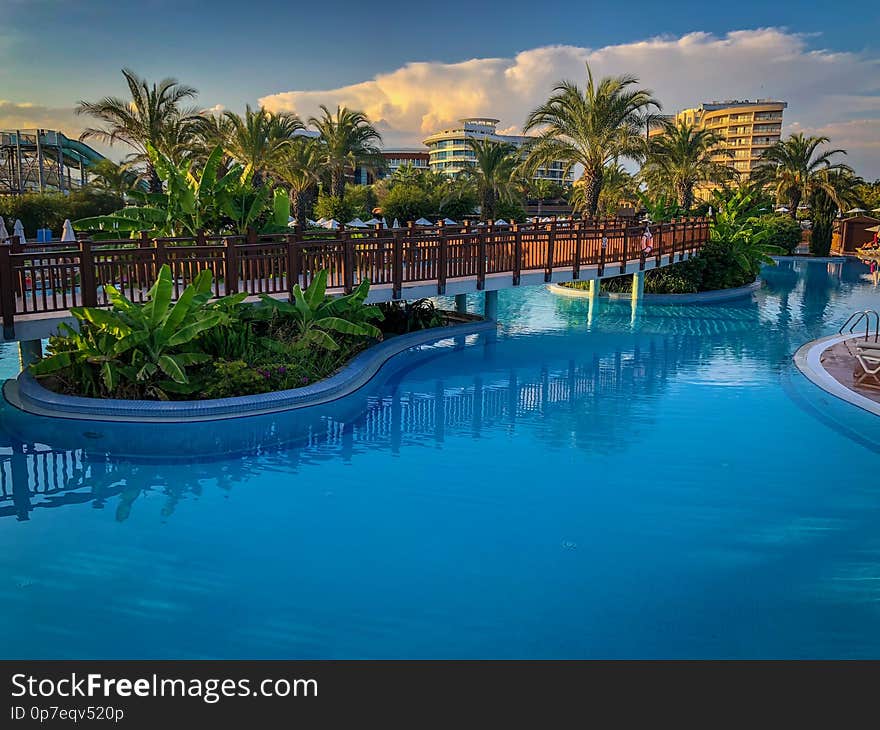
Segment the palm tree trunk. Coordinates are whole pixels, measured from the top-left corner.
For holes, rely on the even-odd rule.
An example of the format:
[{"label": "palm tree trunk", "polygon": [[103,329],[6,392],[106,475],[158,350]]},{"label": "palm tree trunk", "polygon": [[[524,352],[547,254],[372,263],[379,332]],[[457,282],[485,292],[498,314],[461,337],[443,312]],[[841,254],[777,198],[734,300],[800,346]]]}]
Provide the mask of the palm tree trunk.
[{"label": "palm tree trunk", "polygon": [[483,192],[481,203],[481,217],[483,221],[494,220],[495,216],[495,191],[490,188]]},{"label": "palm tree trunk", "polygon": [[340,199],[344,197],[345,185],[346,180],[345,177],[345,169],[335,170],[331,173],[330,189],[332,196],[340,198]]},{"label": "palm tree trunk", "polygon": [[590,170],[585,170],[582,177],[585,182],[585,192],[586,212],[588,217],[595,218],[598,212],[599,202],[603,179],[603,172],[601,167]]},{"label": "palm tree trunk", "polygon": [[693,186],[685,181],[678,184],[678,205],[685,211],[690,211],[693,205]]},{"label": "palm tree trunk", "polygon": [[290,194],[293,211],[293,214],[297,222],[298,226],[302,228],[306,227],[307,194],[305,190],[292,190]]},{"label": "palm tree trunk", "polygon": [[802,199],[802,194],[800,190],[793,190],[789,195],[789,210],[788,214],[792,219],[796,219],[797,211]]},{"label": "palm tree trunk", "polygon": [[147,163],[147,180],[150,193],[162,193],[162,181],[152,163]]}]

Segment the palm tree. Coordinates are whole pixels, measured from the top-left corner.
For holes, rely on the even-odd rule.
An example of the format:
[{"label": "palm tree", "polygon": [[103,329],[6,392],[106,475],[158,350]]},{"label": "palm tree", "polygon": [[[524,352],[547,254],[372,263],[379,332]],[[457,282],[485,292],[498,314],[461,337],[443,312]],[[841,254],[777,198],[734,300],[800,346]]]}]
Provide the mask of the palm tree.
[{"label": "palm tree", "polygon": [[810,250],[814,256],[827,256],[830,250],[834,218],[837,212],[854,205],[861,205],[860,186],[864,181],[845,166],[838,169],[831,166],[817,171],[810,193],[810,205],[813,224],[810,239]]},{"label": "palm tree", "polygon": [[819,149],[821,145],[827,144],[831,140],[823,136],[806,136],[801,133],[795,133],[785,140],[779,140],[762,155],[762,160],[752,173],[757,181],[774,186],[778,203],[786,203],[791,217],[796,217],[797,209],[803,199],[809,199],[817,188],[828,183],[823,173],[827,171],[852,171],[846,164],[832,162],[832,158],[839,154],[846,154],[846,150],[836,149]]},{"label": "palm tree", "polygon": [[195,97],[198,93],[195,88],[181,84],[171,77],[151,85],[127,68],[122,71],[131,95],[131,100],[114,97],[106,97],[96,102],[79,101],[75,113],[90,115],[104,123],[104,127],[90,127],[83,132],[80,139],[94,138],[111,145],[121,142],[133,148],[134,152],[130,159],[131,164],[144,164],[147,178],[151,192],[161,192],[161,181],[149,157],[147,150],[149,145],[172,157],[173,150],[168,149],[169,142],[184,136],[190,126],[197,124],[200,117],[196,109],[181,107],[182,102]]},{"label": "palm tree", "polygon": [[308,123],[318,132],[322,145],[322,163],[329,173],[331,195],[341,198],[344,194],[347,173],[362,164],[375,168],[380,168],[384,161],[377,145],[382,141],[381,136],[364,113],[337,106],[336,114],[332,114],[326,106],[321,105],[322,114],[321,118],[311,117]]},{"label": "palm tree", "polygon": [[[599,201],[599,212],[605,215],[615,214],[621,206],[634,206],[639,200],[638,192],[639,187],[635,177],[626,170],[620,163],[613,162],[605,166],[603,173],[603,185]],[[569,201],[576,212],[582,212],[586,209],[587,203],[586,186],[580,181],[573,186]]]},{"label": "palm tree", "polygon": [[506,143],[496,142],[489,139],[481,139],[467,138],[467,144],[474,153],[474,165],[464,172],[464,176],[472,178],[481,208],[481,216],[483,220],[493,220],[496,216],[496,208],[499,201],[510,202],[516,195],[516,174],[520,161],[516,146]]},{"label": "palm tree", "polygon": [[731,167],[715,161],[714,157],[720,154],[730,154],[719,148],[723,139],[712,131],[684,122],[664,121],[662,125],[663,132],[648,139],[646,162],[641,171],[642,178],[657,192],[672,193],[681,209],[688,211],[693,207],[695,186],[706,183],[723,183],[735,174]]},{"label": "palm tree", "polygon": [[254,171],[254,185],[258,188],[262,183],[263,176],[270,171],[279,155],[293,143],[297,131],[305,128],[298,116],[284,112],[276,114],[263,108],[255,111],[248,105],[243,116],[228,111],[223,114],[229,126],[225,149],[232,157],[245,166],[251,166]]},{"label": "palm tree", "polygon": [[319,183],[321,168],[321,151],[317,140],[302,136],[279,153],[272,168],[272,174],[287,186],[293,214],[300,226],[304,226],[309,198]]},{"label": "palm tree", "polygon": [[565,161],[566,173],[579,163],[584,169],[581,179],[586,189],[586,214],[595,217],[603,182],[603,175],[606,165],[623,157],[637,158],[645,146],[641,136],[644,114],[651,108],[660,109],[660,103],[653,98],[651,91],[637,87],[638,79],[631,75],[602,78],[597,85],[587,64],[588,81],[584,92],[572,82],[564,81],[557,85],[549,99],[529,114],[524,131],[542,130],[530,147],[527,163],[528,169],[533,170],[557,160]]},{"label": "palm tree", "polygon": [[138,186],[138,175],[129,169],[127,164],[118,165],[108,159],[102,159],[89,167],[89,185],[95,189],[107,192],[122,198]]}]

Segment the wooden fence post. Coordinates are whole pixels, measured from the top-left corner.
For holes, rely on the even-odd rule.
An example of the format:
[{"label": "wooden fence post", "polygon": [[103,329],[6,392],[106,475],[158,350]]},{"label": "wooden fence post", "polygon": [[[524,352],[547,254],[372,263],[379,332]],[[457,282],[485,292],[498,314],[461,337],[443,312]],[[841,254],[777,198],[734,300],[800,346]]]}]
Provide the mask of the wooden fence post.
[{"label": "wooden fence post", "polygon": [[298,228],[297,233],[286,235],[287,249],[287,288],[289,297],[289,301],[293,302],[293,287],[299,283],[300,271],[300,253],[298,244],[301,236]]},{"label": "wooden fence post", "polygon": [[14,279],[11,256],[11,246],[0,243],[0,317],[2,317],[3,334],[5,338],[12,338],[14,334],[14,317],[16,305],[15,298]]},{"label": "wooden fence post", "polygon": [[437,224],[438,228],[438,245],[439,249],[438,253],[437,292],[439,296],[445,294],[448,262],[448,245],[446,229],[444,220],[440,220]]},{"label": "wooden fence post", "polygon": [[[478,232],[478,249],[477,290],[483,290],[485,286],[486,266],[486,255],[487,251],[486,246],[488,233],[485,231]],[[491,222],[487,229],[491,229]]]},{"label": "wooden fence post", "polygon": [[88,239],[79,240],[79,251],[80,283],[82,296],[83,306],[90,307],[94,307],[98,305],[97,296],[97,286],[95,274],[95,264],[92,249],[92,241]]},{"label": "wooden fence post", "polygon": [[401,299],[403,272],[403,238],[404,232],[400,230],[394,230],[392,247],[392,299]]},{"label": "wooden fence post", "polygon": [[343,251],[343,287],[346,294],[352,293],[354,286],[354,244],[351,238],[350,232],[340,225],[339,235]]},{"label": "wooden fence post", "polygon": [[226,295],[238,293],[238,288],[239,278],[238,273],[239,269],[237,252],[234,238],[227,237],[223,239],[224,251],[224,291]]},{"label": "wooden fence post", "polygon": [[555,214],[548,227],[548,233],[547,256],[545,264],[545,282],[550,282],[552,278],[552,274],[554,261],[555,251],[556,219]]},{"label": "wooden fence post", "polygon": [[515,223],[511,226],[514,234],[514,251],[513,274],[513,284],[516,286],[520,285],[523,257],[522,232],[519,224]]},{"label": "wooden fence post", "polygon": [[581,262],[582,248],[582,238],[583,224],[581,221],[573,222],[572,223],[575,235],[575,248],[573,258],[573,279],[575,280],[579,279]]}]

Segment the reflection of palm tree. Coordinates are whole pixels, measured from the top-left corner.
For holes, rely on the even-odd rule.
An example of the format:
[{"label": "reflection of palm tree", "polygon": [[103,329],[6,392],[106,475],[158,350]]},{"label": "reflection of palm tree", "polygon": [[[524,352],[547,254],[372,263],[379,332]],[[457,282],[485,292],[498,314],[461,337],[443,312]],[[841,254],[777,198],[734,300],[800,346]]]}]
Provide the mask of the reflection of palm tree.
[{"label": "reflection of palm tree", "polygon": [[824,329],[826,311],[832,297],[832,292],[837,286],[837,280],[829,274],[827,268],[815,265],[807,265],[804,275],[804,280],[802,306],[802,320],[811,333],[822,333]]}]

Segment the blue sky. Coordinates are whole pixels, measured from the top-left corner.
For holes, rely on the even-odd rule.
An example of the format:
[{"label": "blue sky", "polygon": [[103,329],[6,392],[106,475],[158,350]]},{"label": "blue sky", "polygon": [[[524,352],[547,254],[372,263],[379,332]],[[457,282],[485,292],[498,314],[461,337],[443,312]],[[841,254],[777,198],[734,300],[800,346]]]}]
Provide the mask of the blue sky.
[{"label": "blue sky", "polygon": [[[482,108],[499,104],[481,84],[486,64],[476,64],[472,77],[459,64],[473,60],[509,59],[502,74],[516,73],[518,55],[527,52],[561,74],[580,73],[554,56],[533,51],[558,45],[577,48],[604,73],[635,71],[671,105],[698,104],[707,93],[717,97],[792,96],[786,121],[814,131],[830,124],[867,123],[854,142],[867,138],[868,174],[880,175],[880,149],[875,164],[869,143],[880,108],[876,63],[880,55],[880,3],[860,1],[809,8],[789,0],[765,1],[657,3],[541,3],[510,0],[504,3],[450,0],[438,3],[389,2],[357,3],[318,3],[146,0],[137,3],[115,0],[0,0],[0,125],[51,122],[68,129],[77,124],[69,112],[78,99],[123,93],[118,69],[127,65],[150,79],[172,75],[201,89],[200,104],[236,109],[260,100],[308,114],[318,102],[355,101],[379,114],[389,140],[412,143],[433,123],[442,124],[452,112],[494,114],[510,127],[520,126],[528,108]],[[351,86],[398,78],[411,62],[424,62],[422,84],[441,84],[453,73],[458,103],[428,102],[417,119],[400,111],[400,95],[418,99],[425,88],[406,78],[399,90],[390,91],[387,83],[352,92]],[[691,74],[718,55],[718,44],[682,42],[693,34],[734,44],[736,53],[699,84],[685,74],[677,85],[674,63],[686,64]],[[824,88],[811,88],[795,69],[808,64],[818,50],[825,66],[835,65],[837,74],[814,73]],[[785,76],[766,79],[758,63],[778,64],[791,60],[791,91]],[[761,53],[752,53],[753,42],[729,34],[773,28],[775,35],[760,37]],[[643,45],[659,37],[680,46],[674,59],[669,46],[648,48],[662,56],[655,64]],[[526,105],[552,85],[548,80],[518,99]],[[371,104],[370,90],[381,87],[387,98],[383,104]],[[847,103],[830,98],[843,90]],[[772,40],[776,55],[763,53]]]}]

